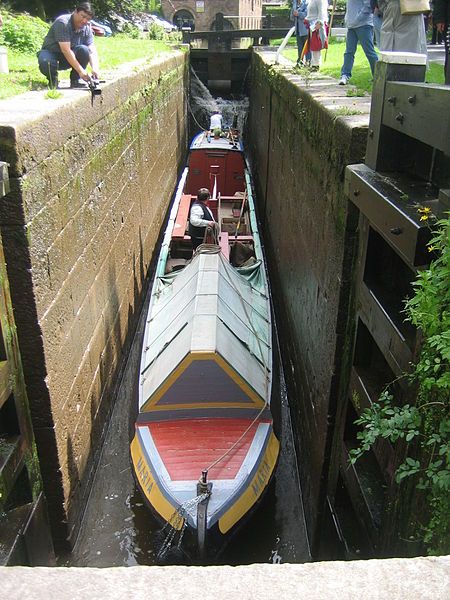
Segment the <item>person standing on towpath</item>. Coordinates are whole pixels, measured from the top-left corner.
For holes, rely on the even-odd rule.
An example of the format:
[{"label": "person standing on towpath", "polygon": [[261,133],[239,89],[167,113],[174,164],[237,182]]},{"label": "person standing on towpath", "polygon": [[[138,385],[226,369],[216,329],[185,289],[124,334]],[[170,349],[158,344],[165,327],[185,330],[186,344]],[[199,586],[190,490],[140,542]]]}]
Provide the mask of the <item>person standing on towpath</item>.
[{"label": "person standing on towpath", "polygon": [[[296,64],[298,67],[302,62],[302,52],[305,44],[308,38],[308,29],[304,23],[307,13],[307,0],[293,0],[291,11],[291,19],[293,19],[295,26],[295,32],[297,45],[298,57]],[[310,53],[307,53],[304,58],[304,62],[308,65],[311,58]]]},{"label": "person standing on towpath", "polygon": [[[51,26],[43,42],[42,48],[38,53],[38,62],[40,71],[47,77],[50,87],[58,88],[58,70],[65,70],[71,68],[70,81],[70,88],[85,87],[85,84],[79,82],[80,79],[87,83],[93,78],[99,79],[98,55],[94,42],[90,21],[95,14],[90,2],[80,2],[72,13],[57,17]],[[86,69],[90,63],[92,73],[90,77]]]},{"label": "person standing on towpath", "polygon": [[346,45],[343,65],[341,71],[340,85],[346,85],[351,77],[358,41],[362,47],[370,66],[373,77],[376,62],[378,61],[378,56],[375,50],[374,44],[373,12],[370,0],[348,0],[345,18],[345,24],[347,28]]},{"label": "person standing on towpath", "polygon": [[427,51],[426,38],[423,14],[401,14],[400,5],[400,0],[379,0],[379,6],[383,13],[383,21],[381,30],[380,51],[411,52],[422,54],[427,56]]}]

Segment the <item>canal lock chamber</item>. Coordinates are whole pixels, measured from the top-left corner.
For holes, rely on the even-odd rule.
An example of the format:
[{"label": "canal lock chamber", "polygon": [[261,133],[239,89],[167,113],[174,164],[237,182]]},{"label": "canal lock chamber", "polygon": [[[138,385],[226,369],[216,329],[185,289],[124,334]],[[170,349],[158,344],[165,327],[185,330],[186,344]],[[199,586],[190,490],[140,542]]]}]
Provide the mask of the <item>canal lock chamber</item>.
[{"label": "canal lock chamber", "polygon": [[[126,416],[106,434],[104,426],[116,405],[127,408],[134,379],[123,364],[131,362],[133,335],[145,290],[145,279],[186,146],[187,58],[179,56],[145,73],[129,75],[127,93],[118,82],[103,91],[103,104],[85,113],[82,124],[72,125],[69,105],[58,107],[58,122],[65,124],[58,138],[49,138],[44,145],[33,144],[43,130],[44,109],[31,125],[31,147],[21,141],[19,126],[2,126],[6,135],[19,132],[17,144],[7,151],[12,177],[19,184],[16,193],[26,209],[17,227],[3,210],[2,233],[7,265],[16,259],[17,271],[9,276],[28,391],[36,391],[31,410],[39,455],[52,458],[43,472],[54,541],[60,548],[67,536],[72,546],[80,530],[72,564],[99,565],[147,563],[152,554],[151,536],[145,536],[147,513],[131,487],[124,502],[123,491],[131,480],[127,465],[108,460],[95,470],[101,447],[102,457],[114,456],[129,434]],[[346,165],[363,161],[368,128],[369,101],[362,100],[358,116],[336,119],[321,94],[324,85],[319,80],[307,89],[298,78],[272,72],[270,52],[259,51],[252,56],[246,141],[270,271],[294,434],[287,453],[299,459],[287,467],[288,478],[299,469],[303,503],[281,507],[298,526],[286,548],[272,536],[261,560],[309,560],[310,547],[314,558],[360,558],[407,552],[395,544],[407,516],[396,508],[387,521],[383,514],[394,488],[390,475],[394,458],[379,453],[351,470],[345,455],[354,440],[355,394],[379,389],[393,374],[382,333],[398,320],[398,300],[392,301],[388,282],[372,264],[372,256],[381,253],[396,271],[395,277],[409,285],[417,265],[394,246],[364,212],[364,207],[350,201],[342,178]],[[87,524],[93,504],[106,507],[98,512],[95,542],[79,528],[83,513]],[[369,319],[372,295],[364,306],[365,285],[389,315],[388,321]],[[40,334],[39,371],[31,369],[36,359],[29,341]],[[252,540],[264,547],[258,536],[273,517],[266,512]],[[30,292],[31,312],[20,297],[21,285]],[[124,94],[129,103],[119,107],[113,94]],[[144,523],[136,528],[130,509],[141,515]],[[95,124],[99,112],[107,107],[106,123]],[[101,483],[98,491],[91,485],[95,471]],[[409,356],[403,345],[396,344],[401,357]],[[55,175],[46,180],[43,173],[51,166]],[[165,183],[161,189],[161,164],[165,164]],[[128,382],[122,397],[117,382]],[[329,83],[330,98],[335,98],[335,88]],[[243,554],[255,561],[251,548]],[[401,262],[390,259],[391,248]],[[43,203],[43,185],[49,200]],[[357,282],[363,268],[363,285]],[[78,205],[68,202],[76,196]]]}]

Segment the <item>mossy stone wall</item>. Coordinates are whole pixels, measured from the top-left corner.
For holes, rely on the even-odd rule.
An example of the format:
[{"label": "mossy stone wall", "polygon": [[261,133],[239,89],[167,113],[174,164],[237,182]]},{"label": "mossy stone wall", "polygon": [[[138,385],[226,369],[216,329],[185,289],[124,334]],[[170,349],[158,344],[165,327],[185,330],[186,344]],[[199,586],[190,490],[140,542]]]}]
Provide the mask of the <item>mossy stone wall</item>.
[{"label": "mossy stone wall", "polygon": [[275,54],[261,51],[255,53],[252,60],[249,129],[249,151],[270,267],[271,281],[283,346],[281,350],[290,393],[290,402],[308,531],[313,548],[319,540],[319,516],[325,504],[333,428],[340,399],[345,394],[352,349],[354,264],[357,256],[357,217],[344,194],[344,170],[346,165],[364,160],[370,98],[348,98],[344,89],[334,80],[320,77],[306,81],[290,69],[272,65]]},{"label": "mossy stone wall", "polygon": [[[11,193],[3,199],[0,209],[0,222],[33,423],[55,539],[60,542],[73,540],[85,503],[112,401],[120,370],[127,353],[142,302],[147,271],[187,148],[186,127],[187,54],[175,50],[172,54],[142,65],[107,83],[92,105],[89,92],[64,90],[61,100],[45,99],[45,92],[32,92],[0,104],[0,158],[10,163]],[[130,398],[130,410],[136,398]]]}]

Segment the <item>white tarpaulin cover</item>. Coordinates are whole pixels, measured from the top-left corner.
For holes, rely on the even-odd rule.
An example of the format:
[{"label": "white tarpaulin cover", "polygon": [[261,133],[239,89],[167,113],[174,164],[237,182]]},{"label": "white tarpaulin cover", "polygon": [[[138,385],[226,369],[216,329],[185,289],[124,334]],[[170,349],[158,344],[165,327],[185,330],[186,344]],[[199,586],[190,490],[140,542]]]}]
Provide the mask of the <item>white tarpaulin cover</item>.
[{"label": "white tarpaulin cover", "polygon": [[263,265],[259,262],[251,267],[236,269],[219,253],[202,253],[196,255],[184,269],[171,275],[158,278],[152,298],[144,344],[144,352],[141,367],[141,385],[140,408],[145,404],[190,353],[203,352],[219,354],[253,390],[265,401],[267,390],[266,379],[271,368],[271,330],[270,307]]}]

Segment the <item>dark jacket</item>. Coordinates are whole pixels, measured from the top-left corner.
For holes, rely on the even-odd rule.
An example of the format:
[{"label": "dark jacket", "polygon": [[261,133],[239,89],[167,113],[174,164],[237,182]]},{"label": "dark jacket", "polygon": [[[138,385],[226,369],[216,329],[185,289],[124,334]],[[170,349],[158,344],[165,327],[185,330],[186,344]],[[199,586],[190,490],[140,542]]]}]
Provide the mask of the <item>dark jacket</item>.
[{"label": "dark jacket", "polygon": [[[192,225],[189,220],[189,226],[188,230],[190,236],[199,239],[204,237],[206,229],[206,227],[196,226]],[[210,221],[212,218],[211,213],[206,206],[202,203],[197,201],[192,206],[196,205],[200,206],[203,210],[203,219]]]},{"label": "dark jacket", "polygon": [[440,23],[442,22],[449,26],[450,22],[450,0],[433,0],[433,19],[434,23]]}]

